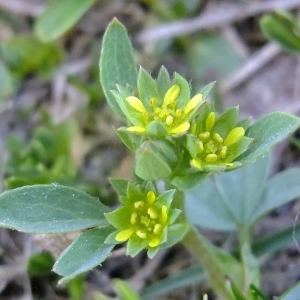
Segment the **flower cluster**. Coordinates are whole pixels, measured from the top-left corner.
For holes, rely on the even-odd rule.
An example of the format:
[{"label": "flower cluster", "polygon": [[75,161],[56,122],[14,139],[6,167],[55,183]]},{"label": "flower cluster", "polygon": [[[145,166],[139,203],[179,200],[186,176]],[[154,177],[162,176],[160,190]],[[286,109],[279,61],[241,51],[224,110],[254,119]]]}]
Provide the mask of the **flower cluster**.
[{"label": "flower cluster", "polygon": [[[132,123],[137,126],[128,127],[127,130],[131,132],[142,133],[147,133],[147,126],[154,121],[158,121],[162,123],[166,128],[169,134],[180,134],[186,132],[190,127],[190,119],[193,113],[197,108],[201,102],[203,96],[200,94],[195,95],[187,104],[185,108],[181,108],[180,103],[178,103],[177,99],[180,94],[180,85],[174,85],[169,88],[164,97],[162,104],[160,105],[160,101],[156,98],[151,98],[149,102],[149,110],[147,111],[142,101],[136,97],[132,96],[127,97],[126,100],[130,105],[133,108],[140,114],[138,122]],[[141,122],[143,126],[138,126]]]},{"label": "flower cluster", "polygon": [[129,181],[128,185],[126,195],[121,196],[120,199],[123,205],[114,211],[105,215],[107,219],[117,230],[108,238],[108,242],[120,243],[123,242],[128,241],[127,253],[132,256],[134,256],[143,249],[147,247],[149,256],[153,256],[164,243],[166,242],[169,230],[172,229],[172,225],[180,213],[180,210],[171,208],[171,204],[174,196],[174,190],[170,190],[159,195],[156,190],[153,184],[149,181],[145,188],[143,188],[139,185],[135,185]]},{"label": "flower cluster", "polygon": [[187,148],[191,156],[191,166],[197,170],[206,171],[222,171],[239,167],[241,163],[233,160],[248,149],[252,139],[245,137],[245,124],[237,125],[236,126],[237,120],[238,107],[232,108],[224,112],[224,114],[217,119],[215,111],[214,113],[207,103],[201,113],[196,119],[190,132],[187,138]]},{"label": "flower cluster", "polygon": [[205,99],[213,84],[207,85],[191,98],[190,87],[186,79],[175,73],[172,81],[166,69],[162,67],[155,81],[145,70],[141,69],[138,78],[138,88],[136,92],[129,87],[118,86],[118,91],[112,92],[129,126],[119,128],[118,132],[121,139],[136,155],[135,174],[144,180],[168,179],[178,188],[177,179],[192,180],[187,186],[191,187],[197,183],[194,172],[199,178],[204,178],[210,173],[234,169],[240,167],[241,163],[235,160],[247,150],[252,140],[246,136],[247,122],[237,122],[238,107],[227,110],[218,118],[212,104],[207,103]]}]

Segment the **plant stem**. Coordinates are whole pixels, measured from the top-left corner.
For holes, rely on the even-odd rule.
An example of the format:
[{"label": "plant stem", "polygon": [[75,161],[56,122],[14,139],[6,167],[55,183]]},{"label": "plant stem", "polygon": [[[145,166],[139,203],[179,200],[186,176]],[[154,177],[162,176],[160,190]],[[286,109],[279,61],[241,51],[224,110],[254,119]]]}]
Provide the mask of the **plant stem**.
[{"label": "plant stem", "polygon": [[218,262],[218,259],[211,250],[211,249],[206,238],[199,233],[195,227],[191,227],[182,241],[183,244],[192,255],[198,260],[205,270],[209,281],[215,291],[220,295],[222,299],[232,300],[232,295],[226,287],[226,275],[223,271],[222,268]]}]

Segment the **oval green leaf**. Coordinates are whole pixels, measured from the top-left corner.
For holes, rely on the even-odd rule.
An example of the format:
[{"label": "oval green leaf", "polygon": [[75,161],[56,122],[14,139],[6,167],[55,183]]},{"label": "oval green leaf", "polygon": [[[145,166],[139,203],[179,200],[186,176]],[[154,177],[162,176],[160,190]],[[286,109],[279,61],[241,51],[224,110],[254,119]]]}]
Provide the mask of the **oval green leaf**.
[{"label": "oval green leaf", "polygon": [[240,156],[235,159],[243,164],[248,164],[253,162],[264,155],[276,144],[294,132],[300,125],[300,118],[287,113],[279,112],[273,112],[261,118],[257,122],[250,126],[246,134],[247,137],[254,139],[254,140],[250,145],[249,149]]},{"label": "oval green leaf", "polygon": [[116,84],[124,87],[128,84],[136,89],[138,73],[135,64],[132,46],[125,27],[115,18],[109,25],[104,35],[100,60],[99,64],[100,70],[100,78],[103,90],[106,98],[113,111],[122,119],[126,122],[126,118],[113,94],[112,96],[111,90],[116,90]]},{"label": "oval green leaf", "polygon": [[115,245],[104,244],[104,242],[107,237],[114,229],[113,227],[109,226],[110,227],[96,228],[92,229],[84,232],[61,254],[58,260],[54,265],[53,270],[60,275],[66,277],[61,280],[60,283],[66,282],[67,281],[82,273],[87,271],[95,267],[104,261],[108,256]]},{"label": "oval green leaf", "polygon": [[45,11],[40,15],[36,22],[35,27],[35,32],[37,36],[41,41],[45,42],[49,42],[54,40],[58,38],[62,35],[73,26],[76,24],[76,23],[82,16],[97,0],[52,0],[49,4]]},{"label": "oval green leaf", "polygon": [[30,233],[57,233],[70,232],[98,226],[108,225],[104,213],[109,212],[109,208],[104,205],[98,200],[83,192],[70,187],[62,186],[54,184],[48,185],[39,185],[27,186],[4,192],[0,196],[0,226]]}]

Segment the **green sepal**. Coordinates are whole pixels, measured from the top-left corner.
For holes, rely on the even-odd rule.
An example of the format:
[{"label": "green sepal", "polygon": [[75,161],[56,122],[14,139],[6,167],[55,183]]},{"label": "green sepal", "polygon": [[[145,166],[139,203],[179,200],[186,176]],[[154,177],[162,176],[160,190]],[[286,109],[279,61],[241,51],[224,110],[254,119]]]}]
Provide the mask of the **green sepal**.
[{"label": "green sepal", "polygon": [[177,108],[185,109],[186,106],[190,99],[190,87],[186,79],[181,76],[177,73],[175,71],[174,76],[174,80],[173,84],[176,85],[178,85],[180,88],[180,93],[177,99],[176,98]]},{"label": "green sepal", "polygon": [[164,97],[166,93],[171,86],[171,82],[169,74],[167,70],[164,66],[162,66],[159,72],[157,79],[157,88],[159,96],[158,102],[159,106],[162,104]]},{"label": "green sepal", "polygon": [[109,178],[109,180],[110,184],[111,184],[118,194],[120,196],[126,196],[127,194],[127,192],[128,180],[123,179],[119,178]]},{"label": "green sepal", "polygon": [[117,241],[116,238],[117,234],[123,230],[121,229],[116,231],[115,231],[108,235],[104,242],[106,244],[107,244],[115,245],[120,244],[124,242]]},{"label": "green sepal", "polygon": [[153,121],[147,126],[146,130],[146,134],[149,136],[157,138],[164,138],[162,137],[168,136],[169,133],[167,127],[160,121]]},{"label": "green sepal", "polygon": [[229,146],[227,152],[226,158],[225,161],[231,162],[237,157],[243,153],[248,149],[250,145],[253,141],[253,139],[245,136],[243,137],[235,143]]},{"label": "green sepal", "polygon": [[238,114],[238,106],[227,109],[219,118],[217,118],[212,130],[212,134],[213,133],[217,132],[224,139],[225,139],[231,130],[236,127],[236,125]]},{"label": "green sepal", "polygon": [[194,158],[197,156],[196,142],[196,137],[194,135],[188,134],[186,137],[186,147],[191,157]]},{"label": "green sepal", "polygon": [[210,91],[215,83],[216,82],[212,82],[208,84],[201,88],[197,94],[199,93],[203,95],[203,99],[207,99],[206,98],[208,95]]},{"label": "green sepal", "polygon": [[160,246],[155,246],[157,247],[152,247],[150,248],[149,246],[147,253],[148,258],[152,259],[158,252],[160,248]]},{"label": "green sepal", "polygon": [[128,182],[127,191],[127,196],[130,202],[133,203],[140,200],[145,198],[146,197],[145,192],[141,190],[140,186],[135,185],[133,182]]},{"label": "green sepal", "polygon": [[136,152],[136,160],[135,173],[141,178],[145,180],[156,180],[160,179],[165,178],[171,174],[174,167],[178,159],[177,154],[172,144],[169,142],[161,140],[149,140],[142,143]]},{"label": "green sepal", "polygon": [[116,228],[120,228],[124,229],[125,228],[129,228],[133,225],[130,224],[130,216],[132,212],[132,208],[127,206],[123,206],[109,213],[106,213],[105,216],[108,222]]},{"label": "green sepal", "polygon": [[162,249],[164,248],[168,248],[172,246],[181,241],[187,232],[189,228],[189,225],[184,223],[179,223],[181,224],[174,224],[168,227],[167,240],[165,243],[160,244],[160,248]]},{"label": "green sepal", "polygon": [[203,171],[207,172],[211,172],[213,173],[218,172],[222,172],[226,170],[226,165],[204,165],[203,167]]},{"label": "green sepal", "polygon": [[193,172],[193,173],[181,175],[177,176],[172,179],[172,184],[178,188],[179,190],[184,191],[188,190],[204,181],[205,180],[211,175],[211,173],[205,172]]},{"label": "green sepal", "polygon": [[169,214],[169,224],[173,224],[182,212],[180,209],[172,209]]},{"label": "green sepal", "polygon": [[253,117],[248,117],[246,118],[241,120],[237,122],[236,127],[243,127],[246,132],[247,130],[251,124],[252,118]]},{"label": "green sepal", "polygon": [[133,152],[135,152],[140,144],[141,144],[141,138],[139,135],[129,132],[126,127],[122,127],[117,129],[116,132],[118,136],[127,148]]},{"label": "green sepal", "polygon": [[140,252],[144,249],[147,248],[149,241],[148,239],[141,239],[134,234],[133,234],[128,241],[127,245],[127,249],[126,254],[132,257],[134,257]]},{"label": "green sepal", "polygon": [[142,68],[140,68],[138,78],[138,86],[139,98],[142,102],[147,110],[150,106],[149,101],[153,98],[159,99],[158,98],[159,96],[157,88],[156,81],[152,78],[150,74]]},{"label": "green sepal", "polygon": [[195,120],[194,124],[197,124],[197,132],[202,132],[206,131],[205,121],[210,112],[214,110],[213,109],[212,104],[206,102],[201,108],[201,109],[198,114],[198,115]]},{"label": "green sepal", "polygon": [[[175,190],[173,189],[171,190],[165,191],[164,193],[159,195],[157,198],[157,199],[154,204],[154,205],[158,207],[163,205],[167,205],[166,206],[169,211],[172,202],[174,198]],[[172,209],[171,211],[173,211]]]},{"label": "green sepal", "polygon": [[126,100],[127,97],[132,96],[132,94],[129,94],[125,88],[119,85],[117,86],[118,90],[119,91],[110,91],[118,102],[120,108],[125,115],[127,119],[130,123],[135,125],[136,126],[144,126],[144,123],[141,116],[141,113],[132,107]]}]

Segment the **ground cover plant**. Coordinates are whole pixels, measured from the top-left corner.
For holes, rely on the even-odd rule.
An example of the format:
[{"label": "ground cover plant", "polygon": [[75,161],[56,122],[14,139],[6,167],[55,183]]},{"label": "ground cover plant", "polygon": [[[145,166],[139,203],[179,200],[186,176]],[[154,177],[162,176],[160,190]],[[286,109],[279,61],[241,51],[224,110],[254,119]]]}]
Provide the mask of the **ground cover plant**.
[{"label": "ground cover plant", "polygon": [[[118,195],[122,206],[113,210],[87,194],[73,188],[56,184],[27,186],[4,192],[0,197],[1,212],[0,217],[1,226],[31,233],[62,233],[84,230],[79,236],[61,255],[52,269],[63,277],[60,282],[64,283],[102,263],[119,243],[127,242],[126,254],[133,257],[143,250],[147,250],[148,257],[153,258],[160,250],[181,242],[200,262],[215,293],[224,299],[267,299],[260,290],[259,268],[251,248],[250,229],[260,217],[279,205],[300,195],[299,183],[300,169],[292,169],[276,178],[263,191],[267,160],[258,163],[262,170],[253,172],[247,166],[264,156],[275,144],[295,131],[300,126],[300,119],[287,113],[275,112],[265,116],[252,124],[249,118],[238,120],[238,107],[229,108],[218,117],[212,102],[206,100],[213,84],[208,84],[195,94],[191,96],[189,83],[176,72],[172,79],[163,66],[155,80],[142,68],[136,69],[133,57],[133,51],[124,26],[115,18],[109,26],[104,37],[100,61],[101,83],[108,102],[113,110],[128,126],[117,129],[117,134],[125,145],[135,154],[134,180],[111,178],[111,182]],[[212,245],[196,228],[195,224],[225,230],[237,230],[239,238],[239,258]],[[236,172],[240,168],[247,173],[246,186],[241,182],[244,176],[238,175],[239,180],[230,185],[228,176],[222,177],[222,172]],[[196,186],[199,190],[196,197],[185,204],[185,192]],[[209,177],[216,173],[215,187]]]},{"label": "ground cover plant", "polygon": [[[194,291],[199,299],[267,299],[280,293],[268,290],[264,283],[262,263],[271,254],[292,243],[297,250],[299,237],[298,214],[290,218],[289,226],[272,234],[260,234],[257,240],[257,226],[269,213],[276,214],[284,207],[294,207],[293,200],[299,197],[299,168],[289,168],[275,175],[269,152],[277,143],[297,130],[300,118],[284,112],[260,113],[260,118],[250,119],[233,101],[225,110],[219,93],[237,84],[234,80],[221,83],[209,83],[201,77],[212,61],[224,76],[242,64],[222,35],[207,33],[199,41],[184,37],[175,38],[179,49],[189,49],[188,57],[193,76],[186,79],[180,65],[163,67],[156,62],[156,72],[148,72],[156,58],[149,55],[140,68],[135,62],[134,53],[126,28],[115,18],[106,30],[103,40],[99,67],[102,92],[99,82],[95,60],[89,76],[99,83],[86,84],[86,78],[73,76],[74,67],[61,70],[69,74],[63,76],[71,96],[75,90],[88,99],[87,108],[70,120],[70,112],[64,116],[64,101],[49,114],[42,111],[42,126],[35,128],[28,143],[13,135],[6,142],[9,159],[2,155],[1,170],[5,192],[0,195],[0,220],[2,227],[37,234],[47,233],[43,240],[54,239],[55,245],[60,244],[59,234],[71,235],[72,244],[63,245],[56,255],[56,260],[43,253],[29,258],[28,270],[34,280],[41,276],[55,276],[50,270],[54,262],[53,271],[60,275],[60,286],[67,286],[68,291],[59,291],[73,299],[149,299],[201,282],[209,282],[201,291]],[[28,36],[1,43],[1,60],[6,80],[0,96],[6,98],[20,88],[23,80],[29,80],[34,72],[47,85],[52,75],[61,79],[62,72],[54,73],[65,57],[61,42],[52,42],[63,35],[70,36],[68,31],[95,2],[79,3],[66,20],[59,13],[54,27],[48,22],[67,1],[53,1],[34,23],[36,37]],[[176,266],[176,257],[172,258],[172,252],[186,254],[185,249],[194,257],[193,266],[169,272],[173,275],[143,287],[148,279],[126,282],[119,280],[113,281],[114,297],[111,287],[93,295],[84,295],[84,286],[91,282],[89,270],[105,270],[113,267],[122,252],[131,258],[125,258],[134,266],[136,258],[149,263],[162,260],[162,267]],[[126,169],[132,179],[124,179],[119,175],[110,175],[110,183],[114,190],[103,184],[103,179],[92,182],[87,176],[87,165],[96,163],[91,155],[83,164],[82,155],[89,149],[102,150],[85,137],[96,136],[97,125],[106,132],[113,126],[108,139],[119,138],[135,161]],[[264,33],[288,51],[298,53],[298,27],[296,19],[284,12],[276,12],[261,19],[261,27]],[[201,11],[201,7],[191,3],[184,8],[177,3],[171,12],[165,4],[145,2],[141,4],[170,21],[185,15]],[[95,114],[99,97],[105,97],[114,116],[105,120]],[[298,285],[282,295],[280,299],[292,299],[300,294]],[[212,243],[206,232],[222,232],[222,240]],[[149,278],[151,271],[141,268],[138,276]],[[21,120],[34,110],[30,108],[19,115]],[[108,149],[103,161],[109,161],[113,148]],[[297,281],[293,280],[282,288],[280,294]],[[7,110],[8,103],[1,99],[2,109]],[[225,60],[215,49],[224,49]],[[118,268],[129,274],[132,268]],[[160,56],[168,45],[162,44]],[[56,125],[58,118],[68,120]],[[269,51],[279,51],[272,44]],[[167,253],[171,253],[165,261],[161,259]],[[297,137],[296,133],[292,140],[296,146]],[[40,49],[40,55],[35,55],[35,49]],[[111,273],[111,278],[120,276]]]}]

